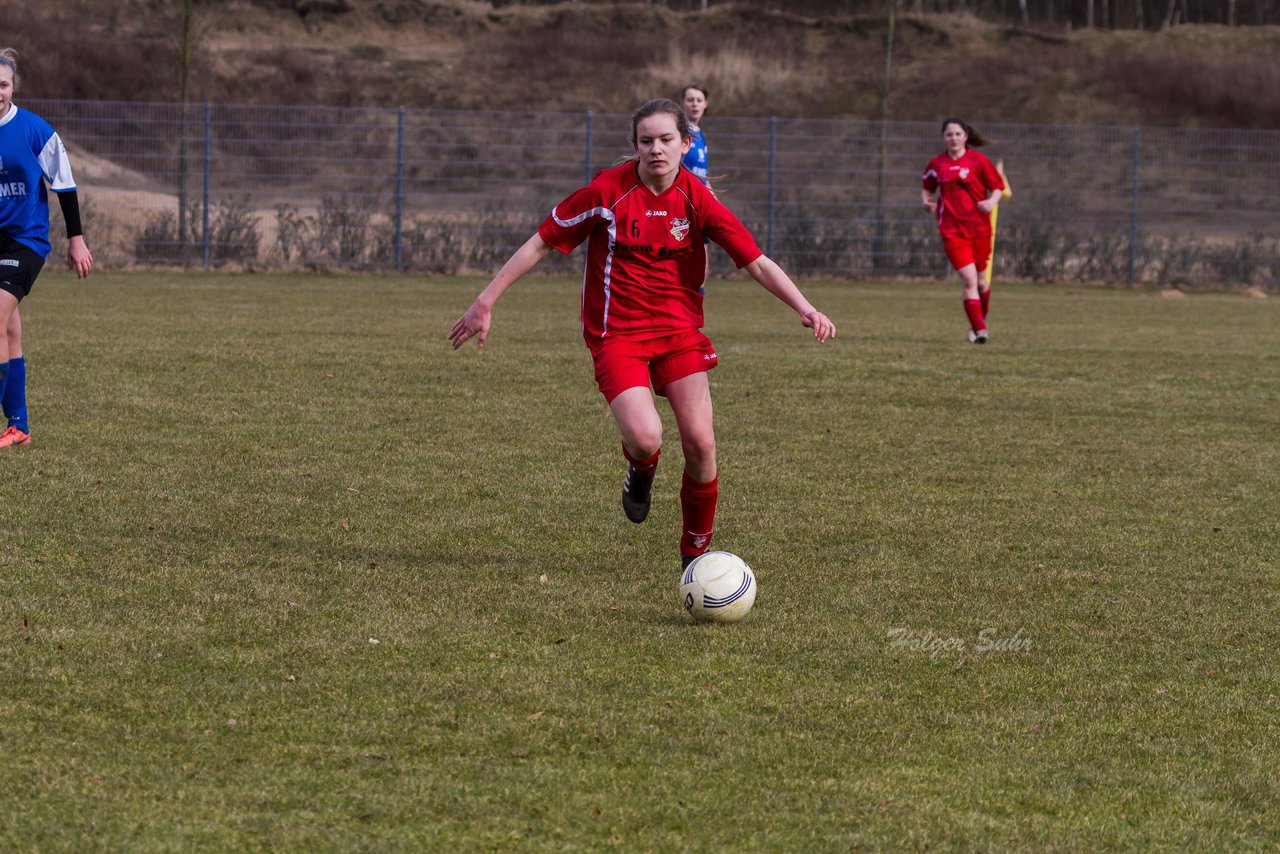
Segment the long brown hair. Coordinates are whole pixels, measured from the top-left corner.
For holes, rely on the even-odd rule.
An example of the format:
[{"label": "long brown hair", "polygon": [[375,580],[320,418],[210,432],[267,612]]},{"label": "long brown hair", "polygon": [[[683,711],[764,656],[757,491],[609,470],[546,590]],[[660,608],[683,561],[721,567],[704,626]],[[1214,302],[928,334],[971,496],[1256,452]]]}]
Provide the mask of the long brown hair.
[{"label": "long brown hair", "polygon": [[682,140],[691,138],[691,133],[687,116],[681,106],[674,101],[666,98],[656,98],[646,102],[636,109],[632,115],[630,143],[635,146],[637,142],[637,130],[639,122],[651,116],[664,113],[672,115],[675,119],[678,131]]},{"label": "long brown hair", "polygon": [[945,133],[946,127],[950,124],[957,124],[965,133],[967,137],[967,147],[976,148],[991,144],[995,141],[985,137],[964,119],[956,116],[950,116],[943,120],[941,128],[941,133]]}]

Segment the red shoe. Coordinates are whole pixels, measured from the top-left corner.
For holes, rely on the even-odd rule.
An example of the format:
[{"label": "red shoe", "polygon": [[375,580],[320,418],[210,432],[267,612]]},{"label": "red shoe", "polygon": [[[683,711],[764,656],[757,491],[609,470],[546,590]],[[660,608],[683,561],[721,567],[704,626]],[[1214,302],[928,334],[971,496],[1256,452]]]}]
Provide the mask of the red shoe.
[{"label": "red shoe", "polygon": [[0,447],[4,447],[28,445],[30,442],[30,435],[13,426],[9,426],[0,435]]}]

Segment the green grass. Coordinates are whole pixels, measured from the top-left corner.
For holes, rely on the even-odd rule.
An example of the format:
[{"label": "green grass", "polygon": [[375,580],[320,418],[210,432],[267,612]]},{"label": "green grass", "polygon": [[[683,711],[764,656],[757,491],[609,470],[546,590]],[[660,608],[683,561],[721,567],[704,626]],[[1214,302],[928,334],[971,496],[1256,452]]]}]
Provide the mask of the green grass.
[{"label": "green grass", "polygon": [[[740,553],[757,569],[761,592],[749,621],[735,626],[693,626],[677,603],[678,448],[672,423],[649,522],[634,527],[617,507],[623,461],[577,328],[575,282],[529,279],[500,303],[487,350],[450,351],[444,337],[480,281],[104,273],[82,283],[48,272],[24,307],[35,444],[0,457],[6,517],[0,556],[0,850],[942,850],[1275,849],[1277,824],[1280,496],[1280,303],[1215,293],[1168,301],[1150,293],[996,284],[990,346],[968,346],[957,284],[804,283],[808,295],[841,326],[838,340],[818,347],[785,308],[751,283],[714,280],[708,298],[722,490],[715,545]],[[981,636],[1018,648],[981,651]]]}]

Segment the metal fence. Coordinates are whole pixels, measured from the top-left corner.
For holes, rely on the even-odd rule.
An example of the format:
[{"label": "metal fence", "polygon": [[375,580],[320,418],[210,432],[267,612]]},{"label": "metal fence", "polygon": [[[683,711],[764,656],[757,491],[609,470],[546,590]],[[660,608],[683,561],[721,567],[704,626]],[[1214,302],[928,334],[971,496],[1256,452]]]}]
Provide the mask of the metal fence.
[{"label": "metal fence", "polygon": [[[183,107],[166,103],[31,101],[23,104],[52,123],[68,145],[84,201],[86,229],[99,261],[104,264],[271,268],[339,268],[428,273],[491,273],[527,238],[556,201],[628,153],[629,116],[619,114],[506,112],[200,104]],[[1272,163],[1280,132],[1006,124],[981,126],[997,143],[984,151],[1005,162],[1014,196],[1000,208],[997,274],[1021,278],[1190,285],[1280,287],[1280,178]],[[754,232],[763,249],[796,276],[945,276],[946,269],[932,217],[920,206],[920,171],[941,148],[938,123],[713,117],[705,124],[718,195]],[[577,258],[551,260],[553,270],[575,269]],[[727,256],[713,252],[713,269],[730,270]]]}]

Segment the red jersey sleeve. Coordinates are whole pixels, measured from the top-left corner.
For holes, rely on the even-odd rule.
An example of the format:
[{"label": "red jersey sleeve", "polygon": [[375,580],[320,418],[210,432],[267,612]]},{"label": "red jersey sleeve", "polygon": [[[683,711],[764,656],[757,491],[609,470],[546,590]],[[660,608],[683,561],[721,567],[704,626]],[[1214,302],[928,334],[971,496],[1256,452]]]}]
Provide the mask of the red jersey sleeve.
[{"label": "red jersey sleeve", "polygon": [[611,218],[612,214],[604,204],[602,192],[597,183],[593,183],[574,192],[554,207],[538,228],[539,236],[552,248],[567,255],[588,238],[595,227],[604,219]]},{"label": "red jersey sleeve", "polygon": [[933,193],[939,186],[938,174],[935,165],[936,157],[935,160],[931,160],[924,172],[922,178],[922,188],[927,192]]},{"label": "red jersey sleeve", "polygon": [[764,254],[760,249],[749,231],[732,212],[721,203],[709,190],[698,202],[704,213],[701,228],[705,235],[726,251],[739,269],[755,261]]}]

